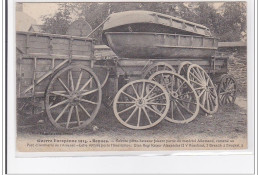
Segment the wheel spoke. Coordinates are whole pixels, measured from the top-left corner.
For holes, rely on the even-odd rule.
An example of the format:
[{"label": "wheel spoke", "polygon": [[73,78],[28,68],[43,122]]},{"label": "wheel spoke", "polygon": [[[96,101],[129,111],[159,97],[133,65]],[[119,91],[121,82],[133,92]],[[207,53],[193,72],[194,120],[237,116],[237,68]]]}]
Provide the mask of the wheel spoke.
[{"label": "wheel spoke", "polygon": [[64,94],[53,91],[51,92],[50,93],[55,95],[64,97],[69,98],[69,95]]},{"label": "wheel spoke", "polygon": [[152,105],[157,105],[162,106],[166,106],[166,104],[161,103],[157,103],[149,102],[145,104]]},{"label": "wheel spoke", "polygon": [[195,81],[191,80],[190,81],[200,86],[204,86],[203,85]]},{"label": "wheel spoke", "polygon": [[137,110],[138,108],[137,106],[132,112],[125,122],[127,123],[132,117]]},{"label": "wheel spoke", "polygon": [[200,83],[202,80],[196,76],[191,72],[190,71],[190,75],[191,75]]},{"label": "wheel spoke", "polygon": [[203,89],[199,95],[198,97],[200,98],[203,94],[205,91],[205,89]]},{"label": "wheel spoke", "polygon": [[145,115],[147,118],[150,124],[152,124],[152,123],[149,116],[148,115],[147,111],[146,111],[145,107],[143,108],[142,108],[145,114]]},{"label": "wheel spoke", "polygon": [[171,109],[171,117],[173,120],[174,118],[173,119],[174,116],[173,112],[174,114],[173,107],[174,109],[174,104],[172,100],[171,102],[171,107],[170,105]]},{"label": "wheel spoke", "polygon": [[69,74],[71,85],[71,90],[74,91],[74,84],[71,70],[70,69]]},{"label": "wheel spoke", "polygon": [[209,101],[209,93],[207,93],[206,98],[207,109],[210,110]]},{"label": "wheel spoke", "polygon": [[209,96],[211,100],[214,104],[215,106],[216,104],[215,99],[214,98],[211,94],[210,92]]},{"label": "wheel spoke", "polygon": [[179,86],[175,92],[177,93],[180,89],[185,83],[185,81],[183,81],[183,83]]},{"label": "wheel spoke", "polygon": [[191,111],[178,101],[176,100],[177,103],[184,109],[189,113],[193,115],[193,112]]},{"label": "wheel spoke", "polygon": [[139,109],[138,114],[138,118],[137,125],[139,128],[140,124],[141,112],[141,108],[139,107],[138,111]]},{"label": "wheel spoke", "polygon": [[202,103],[203,107],[205,105],[206,97],[207,92],[206,91],[203,95]]},{"label": "wheel spoke", "polygon": [[58,78],[58,80],[66,91],[69,93],[70,91],[60,78]]},{"label": "wheel spoke", "polygon": [[89,100],[83,99],[79,99],[80,101],[88,103],[95,105],[99,104],[96,102],[91,101]]},{"label": "wheel spoke", "polygon": [[137,105],[133,105],[129,107],[117,113],[119,114],[123,113],[135,107]]},{"label": "wheel spoke", "polygon": [[161,96],[165,94],[163,93],[160,94],[155,96],[154,96],[146,100],[149,101],[156,98]]},{"label": "wheel spoke", "polygon": [[55,120],[56,123],[61,117],[67,109],[69,106],[69,105],[68,103],[60,113],[56,119]]},{"label": "wheel spoke", "polygon": [[80,121],[81,123],[79,115],[78,106],[76,104],[75,108],[77,121],[79,126],[80,126]]},{"label": "wheel spoke", "polygon": [[50,106],[50,109],[57,107],[66,103],[67,101],[68,103],[68,99],[64,100],[54,105]]},{"label": "wheel spoke", "polygon": [[211,109],[214,109],[214,105],[212,104],[215,102],[213,102],[211,97],[209,93],[208,98],[209,96],[209,101]]},{"label": "wheel spoke", "polygon": [[[196,71],[198,70],[194,68],[193,71],[194,75],[198,76],[196,77],[200,79],[200,81],[203,81],[204,80],[200,73],[199,72],[201,71]],[[190,73],[191,73],[191,72],[190,71]]]},{"label": "wheel spoke", "polygon": [[144,97],[144,92],[145,86],[145,82],[143,82],[142,90],[141,95],[141,97]]},{"label": "wheel spoke", "polygon": [[136,102],[132,101],[131,102],[125,101],[127,102],[115,102],[118,104],[134,104]]},{"label": "wheel spoke", "polygon": [[93,93],[98,91],[98,89],[93,89],[95,90],[88,91],[82,94],[81,95],[81,96],[85,96]]},{"label": "wheel spoke", "polygon": [[197,66],[194,72],[196,72],[201,79],[201,80],[205,80],[205,76],[203,75],[202,74],[199,68]]},{"label": "wheel spoke", "polygon": [[194,88],[194,90],[201,90],[206,88],[203,87],[197,87],[199,88]]},{"label": "wheel spoke", "polygon": [[130,95],[123,91],[122,92],[123,94],[133,99],[134,100],[136,100],[136,98]]},{"label": "wheel spoke", "polygon": [[78,90],[82,77],[83,73],[81,69],[80,74],[76,85],[75,90]]},{"label": "wheel spoke", "polygon": [[206,82],[207,86],[209,84],[210,78],[211,77],[207,77]]},{"label": "wheel spoke", "polygon": [[66,127],[67,129],[69,126],[69,125],[71,118],[74,107],[75,106],[71,106],[68,116]]},{"label": "wheel spoke", "polygon": [[150,94],[156,87],[156,85],[154,85],[152,89],[148,92],[144,98],[147,98]]},{"label": "wheel spoke", "polygon": [[155,113],[160,116],[162,115],[162,114],[158,112],[146,105],[146,109],[147,108],[151,111]]},{"label": "wheel spoke", "polygon": [[89,80],[84,84],[80,90],[81,91],[85,89],[85,86],[86,88],[91,81],[92,81],[93,77],[92,75]]},{"label": "wheel spoke", "polygon": [[139,96],[133,84],[131,84],[132,87],[135,93],[137,98],[139,98]]},{"label": "wheel spoke", "polygon": [[186,120],[186,119],[179,108],[176,102],[174,102],[176,106],[177,110],[183,119]]},{"label": "wheel spoke", "polygon": [[79,107],[87,114],[87,116],[91,118],[91,116],[85,108],[79,103]]}]

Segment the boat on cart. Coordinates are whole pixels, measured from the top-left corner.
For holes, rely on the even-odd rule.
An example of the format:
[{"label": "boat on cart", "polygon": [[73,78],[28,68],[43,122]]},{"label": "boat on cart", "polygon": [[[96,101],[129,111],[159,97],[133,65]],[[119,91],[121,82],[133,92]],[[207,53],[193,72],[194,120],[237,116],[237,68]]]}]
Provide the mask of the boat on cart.
[{"label": "boat on cart", "polygon": [[187,21],[182,19],[167,15],[150,11],[126,11],[112,14],[108,17],[103,26],[103,41],[107,44],[105,33],[108,32],[146,32],[163,33],[176,34],[191,35],[208,36],[212,36],[210,32],[209,28],[199,24]]},{"label": "boat on cart", "polygon": [[218,42],[216,38],[212,37],[199,36],[189,35],[173,34],[163,33],[135,32],[106,32],[105,35],[107,39],[108,45],[119,57],[128,58],[143,58],[150,59],[173,58],[182,58],[209,57],[215,54],[216,49],[217,51]]}]

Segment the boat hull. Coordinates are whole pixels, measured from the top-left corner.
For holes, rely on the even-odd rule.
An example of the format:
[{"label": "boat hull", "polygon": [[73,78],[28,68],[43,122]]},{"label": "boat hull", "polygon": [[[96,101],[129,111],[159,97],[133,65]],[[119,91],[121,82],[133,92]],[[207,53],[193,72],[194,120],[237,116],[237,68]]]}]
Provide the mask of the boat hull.
[{"label": "boat hull", "polygon": [[105,32],[109,47],[120,57],[129,58],[145,58],[149,59],[156,58],[176,58],[209,57],[214,55],[217,48],[218,43],[216,38],[210,37],[205,37],[199,36],[171,34],[151,33],[143,33],[115,32]]}]

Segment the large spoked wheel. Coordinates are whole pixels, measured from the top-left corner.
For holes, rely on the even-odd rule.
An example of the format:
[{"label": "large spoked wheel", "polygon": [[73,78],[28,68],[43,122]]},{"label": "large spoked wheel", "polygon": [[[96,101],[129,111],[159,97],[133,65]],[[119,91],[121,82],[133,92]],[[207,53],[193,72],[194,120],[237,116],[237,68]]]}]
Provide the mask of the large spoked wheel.
[{"label": "large spoked wheel", "polygon": [[143,75],[144,80],[145,79],[148,79],[152,74],[159,71],[166,70],[176,72],[176,71],[170,64],[163,62],[157,62],[159,63],[155,63],[151,65],[151,66],[146,69]]},{"label": "large spoked wheel", "polygon": [[160,71],[155,73],[148,79],[154,81],[155,81],[159,83],[163,86],[164,86],[168,93],[168,95],[170,99],[170,108],[165,119],[170,122],[175,123],[187,123],[193,120],[197,115],[199,111],[200,106],[199,103],[199,99],[195,91],[188,81],[186,80],[181,76],[176,73],[175,73],[168,71]]},{"label": "large spoked wheel", "polygon": [[237,84],[234,77],[231,75],[227,75],[229,74],[222,76],[220,83],[218,87],[218,91],[219,103],[220,105],[233,104],[235,102],[237,90]]},{"label": "large spoked wheel", "polygon": [[199,98],[200,106],[206,113],[211,114],[215,113],[217,111],[218,107],[218,98],[216,90],[214,85],[211,79],[204,69],[199,66],[195,64],[191,64],[188,69],[187,76],[188,80],[195,90]]},{"label": "large spoked wheel", "polygon": [[192,63],[188,61],[185,61],[181,63],[178,67],[178,74],[182,76],[186,79],[187,79],[187,74],[188,68]]},{"label": "large spoked wheel", "polygon": [[137,80],[129,83],[122,87],[116,95],[114,100],[113,107],[114,113],[119,122],[125,126],[132,129],[145,129],[150,128],[158,124],[162,120],[163,120],[167,113],[169,108],[169,97],[167,92],[163,86],[156,82],[148,80]]},{"label": "large spoked wheel", "polygon": [[46,110],[48,117],[51,122],[56,128],[64,130],[68,130],[81,129],[88,125],[96,116],[100,107],[102,95],[100,82],[95,74],[92,70],[85,66],[79,65],[72,65],[65,68],[60,71],[52,78],[46,91],[45,100],[45,104]]}]

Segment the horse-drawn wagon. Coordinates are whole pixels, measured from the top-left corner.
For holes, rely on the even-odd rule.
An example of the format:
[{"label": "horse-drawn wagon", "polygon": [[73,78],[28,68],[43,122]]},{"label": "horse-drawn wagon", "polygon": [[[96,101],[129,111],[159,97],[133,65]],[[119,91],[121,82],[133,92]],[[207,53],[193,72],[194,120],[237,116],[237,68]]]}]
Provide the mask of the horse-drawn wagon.
[{"label": "horse-drawn wagon", "polygon": [[[114,114],[120,123],[129,128],[136,129],[144,129],[153,127],[165,119],[174,123],[187,123],[193,120],[198,114],[200,109],[209,114],[215,113],[221,104],[234,103],[236,96],[236,82],[232,76],[228,74],[227,63],[229,57],[216,56],[215,52],[217,48],[217,39],[212,36],[206,27],[179,19],[151,12],[145,14],[142,21],[134,22],[132,21],[126,24],[115,24],[113,14],[104,22],[103,41],[115,52],[116,56],[94,57],[94,41],[88,37],[81,37],[41,33],[17,32],[16,38],[17,62],[17,112],[24,116],[28,116],[29,111],[34,115],[40,112],[44,109],[51,123],[57,128],[65,130],[71,130],[85,128],[96,116],[103,101],[106,106],[113,106]],[[156,25],[156,31],[146,31],[140,26],[144,23],[149,26]],[[160,29],[170,31],[174,27],[174,33],[159,33]],[[38,106],[42,100],[45,106]],[[145,16],[149,16],[148,23]]]}]

